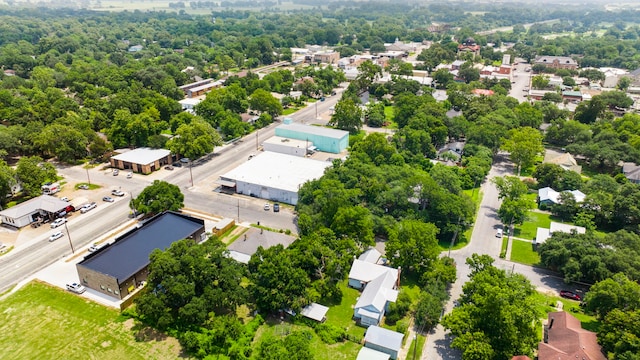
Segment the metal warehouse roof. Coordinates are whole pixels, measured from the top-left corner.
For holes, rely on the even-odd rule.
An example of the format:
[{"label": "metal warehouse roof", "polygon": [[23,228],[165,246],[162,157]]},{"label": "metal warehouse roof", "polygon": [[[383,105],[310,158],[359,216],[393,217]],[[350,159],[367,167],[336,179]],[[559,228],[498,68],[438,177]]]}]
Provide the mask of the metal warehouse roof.
[{"label": "metal warehouse roof", "polygon": [[78,264],[98,272],[115,277],[120,281],[125,280],[149,264],[149,256],[154,249],[166,250],[173,242],[186,238],[204,226],[204,221],[184,215],[167,212],[149,221],[141,227],[125,235],[114,243],[92,256],[88,256]]},{"label": "metal warehouse roof", "polygon": [[265,151],[227,173],[221,176],[221,180],[228,180],[245,182],[275,189],[279,189],[293,192],[297,192],[302,184],[308,181],[322,177],[326,168],[332,165],[330,162],[314,160],[307,158]]},{"label": "metal warehouse roof", "polygon": [[278,129],[288,130],[301,133],[305,133],[320,136],[337,139],[341,139],[350,134],[346,131],[333,129],[324,127],[299,124],[295,123],[285,124],[279,125],[276,129],[276,134]]},{"label": "metal warehouse roof", "polygon": [[170,150],[164,149],[138,148],[136,149],[130,150],[120,154],[113,156],[112,159],[127,162],[145,165],[151,164],[157,160],[167,157],[171,154]]}]

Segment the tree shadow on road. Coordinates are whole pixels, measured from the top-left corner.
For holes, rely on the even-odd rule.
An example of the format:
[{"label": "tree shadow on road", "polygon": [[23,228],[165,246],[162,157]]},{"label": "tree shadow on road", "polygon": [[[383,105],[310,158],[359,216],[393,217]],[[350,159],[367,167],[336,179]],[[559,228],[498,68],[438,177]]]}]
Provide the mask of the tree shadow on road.
[{"label": "tree shadow on road", "polygon": [[436,340],[434,344],[436,350],[441,359],[446,360],[458,360],[462,358],[462,354],[459,350],[451,348],[451,343],[452,339],[450,335],[446,335],[445,338]]}]

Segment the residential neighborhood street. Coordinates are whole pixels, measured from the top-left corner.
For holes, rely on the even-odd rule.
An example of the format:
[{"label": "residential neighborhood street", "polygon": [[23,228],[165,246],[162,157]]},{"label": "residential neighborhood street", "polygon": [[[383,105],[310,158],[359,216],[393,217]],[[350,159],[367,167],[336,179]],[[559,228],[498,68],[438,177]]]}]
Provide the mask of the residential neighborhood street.
[{"label": "residential neighborhood street", "polygon": [[[514,174],[514,168],[505,153],[499,153],[495,158],[490,172],[480,189],[483,195],[469,243],[464,248],[451,251],[451,256],[457,264],[457,279],[450,289],[450,298],[445,308],[445,313],[451,312],[454,307],[454,301],[458,299],[462,293],[462,287],[469,278],[470,269],[464,261],[474,253],[491,255],[495,260],[494,266],[505,270],[519,273],[527,277],[538,290],[556,293],[563,287],[563,280],[552,273],[545,270],[504,260],[499,258],[502,240],[496,236],[496,230],[503,226],[497,215],[500,203],[496,186],[491,182],[491,178]],[[421,359],[426,360],[457,360],[461,359],[461,354],[450,346],[451,339],[446,333],[442,325],[438,325],[427,337]]]}]

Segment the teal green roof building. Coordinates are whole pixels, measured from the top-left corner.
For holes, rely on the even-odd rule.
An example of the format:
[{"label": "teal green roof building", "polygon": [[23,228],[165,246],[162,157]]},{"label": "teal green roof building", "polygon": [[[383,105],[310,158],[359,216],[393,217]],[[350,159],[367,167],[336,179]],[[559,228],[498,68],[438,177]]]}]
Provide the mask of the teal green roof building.
[{"label": "teal green roof building", "polygon": [[324,127],[314,126],[286,122],[275,129],[275,135],[286,138],[308,141],[313,144],[316,150],[332,153],[340,153],[348,147],[349,141],[349,133],[346,131],[333,129]]}]

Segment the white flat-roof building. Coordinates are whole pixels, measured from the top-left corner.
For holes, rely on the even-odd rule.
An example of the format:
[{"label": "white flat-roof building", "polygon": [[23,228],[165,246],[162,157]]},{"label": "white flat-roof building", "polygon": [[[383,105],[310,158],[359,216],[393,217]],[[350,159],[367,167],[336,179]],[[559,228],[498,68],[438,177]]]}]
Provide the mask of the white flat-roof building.
[{"label": "white flat-roof building", "polygon": [[228,187],[234,187],[237,193],[295,205],[298,200],[298,190],[305,182],[322,177],[327,167],[331,166],[331,162],[320,161],[267,151],[257,155],[250,160],[220,177],[219,183]]},{"label": "white flat-roof building", "polygon": [[159,169],[164,165],[172,163],[172,156],[170,150],[164,149],[140,148],[131,150],[127,149],[118,150],[119,154],[111,157],[110,160],[111,166],[117,168],[124,170],[128,170],[129,169],[135,172],[147,174]]},{"label": "white flat-roof building", "polygon": [[586,234],[586,228],[579,226],[574,225],[555,222],[550,222],[550,229],[544,228],[537,228],[536,237],[533,242],[534,245],[538,245],[543,243],[553,235],[551,234],[558,232],[569,233]]},{"label": "white flat-roof building", "polygon": [[199,97],[195,98],[187,98],[180,100],[179,101],[183,111],[184,110],[189,112],[194,114],[194,110],[195,106],[199,104],[203,99],[202,97]]},{"label": "white flat-roof building", "polygon": [[308,141],[293,139],[276,136],[273,136],[263,142],[263,149],[267,151],[290,155],[302,157],[306,156],[309,151],[313,151],[314,147],[312,142]]}]

